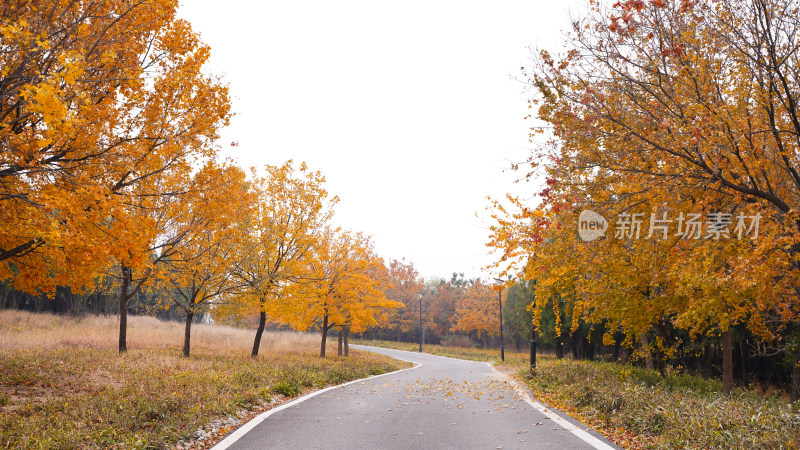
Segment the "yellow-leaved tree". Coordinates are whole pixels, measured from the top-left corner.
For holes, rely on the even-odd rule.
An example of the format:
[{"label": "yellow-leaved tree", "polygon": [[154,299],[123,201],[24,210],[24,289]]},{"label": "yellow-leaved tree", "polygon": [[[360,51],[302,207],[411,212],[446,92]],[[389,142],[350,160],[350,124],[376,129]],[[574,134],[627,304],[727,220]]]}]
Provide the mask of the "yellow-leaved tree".
[{"label": "yellow-leaved tree", "polygon": [[166,295],[163,306],[175,305],[185,313],[185,329],[183,351],[184,356],[190,356],[191,328],[193,319],[199,314],[206,311],[218,300],[223,302],[232,298],[244,287],[234,275],[234,265],[244,246],[249,243],[247,232],[257,200],[250,188],[244,172],[236,166],[208,164],[194,178],[194,190],[183,198],[179,208],[180,216],[174,225],[185,232],[181,240],[173,247],[154,273],[154,284],[162,285],[161,292]]},{"label": "yellow-leaved tree", "polygon": [[386,298],[385,291],[388,286],[388,279],[383,261],[374,254],[370,239],[362,234],[328,228],[314,248],[314,274],[310,283],[302,284],[289,301],[274,304],[270,311],[270,316],[301,331],[317,326],[322,334],[319,356],[325,357],[328,332],[334,327],[342,327],[347,330],[363,331],[368,327],[377,325],[381,314],[387,309],[403,307],[402,303]]},{"label": "yellow-leaved tree", "polygon": [[245,286],[236,300],[220,308],[220,315],[231,315],[258,314],[259,320],[251,355],[257,357],[263,332],[269,311],[278,310],[285,304],[293,301],[294,293],[303,285],[316,277],[313,264],[316,257],[313,250],[333,213],[333,207],[338,201],[337,196],[330,197],[324,186],[325,178],[319,171],[311,171],[304,162],[296,169],[291,160],[280,166],[265,166],[265,176],[259,177],[254,173],[253,189],[257,198],[252,217],[246,226],[247,240],[241,248],[233,269],[233,276]]},{"label": "yellow-leaved tree", "polygon": [[185,189],[171,185],[173,180],[190,178],[192,162],[213,157],[217,130],[229,120],[228,88],[202,70],[210,49],[201,43],[187,22],[176,18],[177,0],[83,2],[34,0],[4,2],[0,8],[0,99],[0,272],[0,278],[27,292],[51,294],[58,285],[79,289],[91,284],[112,258],[122,263],[122,272],[140,270],[149,256],[143,256],[160,233],[157,221],[132,212],[137,209],[154,207],[143,196],[180,195]]},{"label": "yellow-leaved tree", "polygon": [[[553,140],[537,149],[530,161],[546,171],[545,201],[535,210],[518,203],[519,211],[501,211],[492,244],[503,250],[503,259],[521,256],[529,258],[527,278],[537,279],[537,298],[549,290],[553,297],[568,292],[573,321],[586,320],[628,334],[629,343],[660,335],[646,329],[674,327],[721,338],[725,387],[730,392],[730,328],[745,325],[750,333],[772,339],[771,323],[782,322],[783,352],[794,355],[792,399],[800,398],[800,346],[790,344],[800,335],[800,299],[796,282],[800,249],[800,175],[797,167],[800,131],[797,68],[800,64],[794,32],[799,22],[793,4],[786,0],[660,1],[625,0],[606,9],[594,1],[586,17],[576,21],[563,55],[540,52],[528,74],[539,95],[530,103],[546,126]],[[575,235],[578,213],[586,207],[609,219],[610,231],[605,240],[583,244]],[[644,225],[656,223],[670,231],[643,244],[644,236],[614,236],[627,221],[627,234],[634,214],[640,214]],[[668,346],[657,343],[643,346],[664,352]],[[751,225],[759,218],[761,235]],[[735,237],[720,240],[720,230]],[[699,227],[686,233],[690,222]]]},{"label": "yellow-leaved tree", "polygon": [[399,341],[402,333],[409,333],[413,330],[418,329],[419,307],[421,299],[417,296],[423,292],[424,284],[418,279],[419,275],[411,262],[391,260],[388,267],[389,275],[389,285],[385,292],[387,297],[403,303],[406,307],[388,310],[388,316],[384,323],[387,329],[394,328],[397,333],[397,340]]},{"label": "yellow-leaved tree", "polygon": [[497,291],[495,287],[484,284],[478,280],[465,287],[463,295],[457,305],[452,330],[474,335],[483,345],[487,347],[487,339],[499,335],[499,308]]},{"label": "yellow-leaved tree", "polygon": [[[80,2],[42,1],[4,2],[0,9],[0,99],[0,244],[0,279],[10,280],[16,288],[33,293],[52,293],[57,285],[81,288],[91,283],[113,254],[148,240],[140,235],[155,234],[152,221],[128,220],[126,206],[137,203],[131,196],[138,185],[175,170],[182,171],[191,160],[211,157],[218,128],[228,122],[229,110],[227,87],[201,71],[210,51],[191,30],[188,23],[176,17],[177,0]],[[152,195],[178,190],[158,182],[143,190]],[[129,234],[132,240],[107,239],[109,234]],[[149,189],[159,184],[158,193]]]}]

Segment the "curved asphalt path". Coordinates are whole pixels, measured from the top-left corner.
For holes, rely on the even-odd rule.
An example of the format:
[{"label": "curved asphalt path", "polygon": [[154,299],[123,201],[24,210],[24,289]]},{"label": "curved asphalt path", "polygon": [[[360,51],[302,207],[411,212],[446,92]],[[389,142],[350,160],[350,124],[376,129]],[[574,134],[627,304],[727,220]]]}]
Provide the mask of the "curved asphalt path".
[{"label": "curved asphalt path", "polygon": [[506,377],[499,374],[486,363],[454,359],[419,353],[371,347],[351,346],[361,349],[383,354],[418,364],[414,368],[357,381],[309,395],[276,410],[269,411],[230,435],[213,448],[218,449],[416,449],[566,449],[618,448],[587,427],[563,414],[546,408],[537,402],[524,399]]}]

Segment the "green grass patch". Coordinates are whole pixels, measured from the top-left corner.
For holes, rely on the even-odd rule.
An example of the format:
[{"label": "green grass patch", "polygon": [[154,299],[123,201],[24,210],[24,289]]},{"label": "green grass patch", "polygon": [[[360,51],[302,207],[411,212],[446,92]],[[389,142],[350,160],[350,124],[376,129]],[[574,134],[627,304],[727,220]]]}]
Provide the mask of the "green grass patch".
[{"label": "green grass patch", "polygon": [[271,387],[271,391],[277,394],[280,394],[288,397],[292,397],[297,395],[302,392],[302,388],[297,381],[291,379],[286,380],[281,380],[275,383]]}]

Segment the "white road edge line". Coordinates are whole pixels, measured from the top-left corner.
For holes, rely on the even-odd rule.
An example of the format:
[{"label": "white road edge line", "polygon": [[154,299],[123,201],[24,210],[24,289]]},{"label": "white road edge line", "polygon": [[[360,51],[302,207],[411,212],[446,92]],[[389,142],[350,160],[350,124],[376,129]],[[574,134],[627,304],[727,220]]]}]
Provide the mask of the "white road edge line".
[{"label": "white road edge line", "polygon": [[423,365],[414,362],[415,366],[408,368],[355,380],[338,385],[329,387],[313,392],[284,404],[280,406],[266,411],[260,414],[243,425],[212,447],[212,450],[224,450],[228,448],[262,422],[273,414],[302,402],[325,392],[352,384],[402,372],[415,369]]},{"label": "white road edge line", "polygon": [[539,402],[533,400],[523,388],[512,378],[500,372],[491,364],[487,362],[485,363],[496,373],[508,380],[508,381],[520,397],[537,410],[552,420],[566,430],[572,433],[585,442],[597,449],[605,450],[609,449],[611,450],[615,449],[584,430],[574,425],[549,409]]}]

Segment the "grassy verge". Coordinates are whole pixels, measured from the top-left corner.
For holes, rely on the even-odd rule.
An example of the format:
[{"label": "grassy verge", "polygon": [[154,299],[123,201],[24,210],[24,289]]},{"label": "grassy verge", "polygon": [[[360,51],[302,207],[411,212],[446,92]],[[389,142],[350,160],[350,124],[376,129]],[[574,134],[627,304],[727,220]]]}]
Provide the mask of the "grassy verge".
[{"label": "grassy verge", "polygon": [[529,386],[540,401],[564,411],[597,429],[617,443],[628,448],[648,448],[749,449],[758,448],[781,449],[798,449],[800,435],[800,405],[791,406],[784,395],[770,394],[754,390],[738,389],[729,397],[722,395],[720,382],[686,374],[675,374],[664,378],[656,371],[612,363],[580,361],[544,357],[538,359],[535,377],[523,368],[516,374]]},{"label": "grassy verge", "polygon": [[[182,357],[180,351],[182,325],[159,322],[149,318],[133,318],[129,326],[136,336],[129,345],[130,351],[120,356],[109,342],[114,342],[116,322],[114,318],[67,319],[62,317],[1,311],[0,319],[0,447],[22,448],[161,448],[174,446],[178,441],[190,441],[200,447],[206,446],[238,423],[234,418],[245,418],[280,403],[286,399],[317,388],[398,369],[405,364],[383,356],[356,351],[350,358],[329,357],[323,360],[316,356],[317,337],[294,333],[274,333],[266,335],[261,356],[251,359],[246,351],[251,344],[252,332],[224,327],[198,327],[198,342],[190,359]],[[216,424],[209,434],[197,431],[210,423]],[[167,343],[161,339],[175,337]]]},{"label": "grassy verge", "polygon": [[[469,360],[496,362],[500,361],[500,352],[499,348],[493,349],[485,349],[461,347],[448,347],[440,345],[426,344],[423,347],[423,352],[431,354]],[[418,351],[419,345],[415,343],[375,340],[354,340],[353,342],[357,344],[411,351]],[[528,359],[528,354],[511,351],[507,349],[505,353],[506,364],[520,364]]]}]

